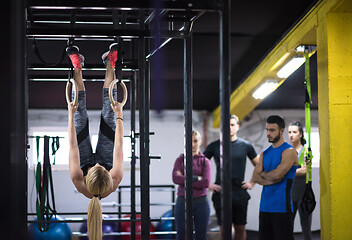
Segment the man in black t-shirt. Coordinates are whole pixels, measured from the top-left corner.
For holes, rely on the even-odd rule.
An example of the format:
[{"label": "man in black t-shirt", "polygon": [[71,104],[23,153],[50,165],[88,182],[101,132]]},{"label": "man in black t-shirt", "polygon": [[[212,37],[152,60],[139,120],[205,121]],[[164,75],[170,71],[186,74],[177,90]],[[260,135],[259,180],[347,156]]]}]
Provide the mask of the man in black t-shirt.
[{"label": "man in black t-shirt", "polygon": [[[237,133],[239,129],[239,125],[237,116],[231,114],[230,121],[230,131],[231,143],[230,150],[232,169],[231,173],[232,183],[232,220],[235,230],[235,235],[234,239],[239,240],[246,240],[246,231],[245,226],[247,222],[247,208],[250,197],[246,190],[241,187],[245,175],[246,161],[247,157],[249,158],[254,166],[258,163],[259,157],[251,144],[245,140],[237,137]],[[220,154],[220,140],[213,142],[207,146],[203,154],[210,160],[213,156],[216,166],[216,178],[214,184],[210,184],[209,188],[213,193],[212,199],[217,218],[218,223],[220,227],[220,236],[222,236],[221,209],[221,185]]]}]

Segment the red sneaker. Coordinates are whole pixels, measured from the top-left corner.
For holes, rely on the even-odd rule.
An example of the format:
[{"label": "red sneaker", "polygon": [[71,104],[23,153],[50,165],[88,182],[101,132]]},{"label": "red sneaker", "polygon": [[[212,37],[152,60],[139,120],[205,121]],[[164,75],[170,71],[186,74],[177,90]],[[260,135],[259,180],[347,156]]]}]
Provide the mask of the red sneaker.
[{"label": "red sneaker", "polygon": [[117,53],[118,43],[114,43],[110,45],[109,50],[102,55],[102,59],[105,66],[106,67],[108,61],[109,61],[113,69],[115,69],[115,67],[117,59]]},{"label": "red sneaker", "polygon": [[84,65],[84,56],[79,53],[79,48],[76,46],[70,46],[66,48],[66,52],[69,57],[74,68],[77,69],[82,70],[82,68]]}]

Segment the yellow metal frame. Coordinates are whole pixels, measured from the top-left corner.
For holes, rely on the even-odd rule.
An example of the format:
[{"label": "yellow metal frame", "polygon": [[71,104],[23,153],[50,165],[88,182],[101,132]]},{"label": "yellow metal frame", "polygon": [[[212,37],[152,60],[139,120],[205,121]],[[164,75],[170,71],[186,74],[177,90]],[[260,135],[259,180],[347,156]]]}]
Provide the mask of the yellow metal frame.
[{"label": "yellow metal frame", "polygon": [[[320,1],[305,15],[263,60],[258,66],[245,80],[237,89],[233,91],[230,97],[230,112],[237,115],[240,121],[258,106],[263,100],[253,98],[252,94],[259,85],[269,79],[273,79],[277,80],[279,84],[278,87],[287,79],[279,79],[276,75],[279,69],[298,53],[294,50],[300,45],[316,45],[316,31],[319,21],[319,16],[325,16],[328,12],[333,10],[343,1],[339,0],[326,0],[324,1]],[[220,128],[220,105],[213,111],[213,128]]]}]

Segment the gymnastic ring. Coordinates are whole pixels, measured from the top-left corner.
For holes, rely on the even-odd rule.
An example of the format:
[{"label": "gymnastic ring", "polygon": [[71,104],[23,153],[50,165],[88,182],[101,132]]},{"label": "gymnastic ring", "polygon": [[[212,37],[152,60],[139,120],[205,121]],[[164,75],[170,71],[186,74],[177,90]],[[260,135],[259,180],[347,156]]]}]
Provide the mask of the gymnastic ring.
[{"label": "gymnastic ring", "polygon": [[[67,82],[66,87],[66,98],[67,104],[69,104],[73,103],[73,106],[77,106],[78,101],[78,97],[77,84],[75,80],[73,79],[69,79],[71,80]],[[74,91],[74,98],[72,102],[71,100],[72,94],[70,90],[71,86],[72,83],[72,91]]]},{"label": "gymnastic ring", "polygon": [[123,99],[121,103],[123,107],[124,106],[127,100],[128,92],[127,93],[127,88],[123,81],[118,81],[120,80],[116,79],[112,81],[109,87],[109,97],[112,104],[112,105],[116,105],[117,101],[114,100],[113,95],[113,89],[115,84],[120,83],[121,86],[123,90]]}]

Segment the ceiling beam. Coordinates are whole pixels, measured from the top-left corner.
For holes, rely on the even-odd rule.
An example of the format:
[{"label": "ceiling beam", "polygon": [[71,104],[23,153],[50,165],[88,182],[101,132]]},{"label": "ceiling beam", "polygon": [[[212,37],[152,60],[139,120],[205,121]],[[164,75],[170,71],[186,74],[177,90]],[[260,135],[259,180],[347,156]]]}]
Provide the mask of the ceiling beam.
[{"label": "ceiling beam", "polygon": [[[149,2],[151,1],[139,0],[135,1],[125,0],[113,1],[115,0],[104,0],[100,1],[92,0],[80,1],[64,0],[58,1],[36,0],[26,0],[26,6],[30,8],[37,9],[83,9],[104,10],[108,9],[135,10],[145,9],[146,10],[153,10],[156,8]],[[204,0],[201,1],[197,0],[189,0],[187,1],[162,1],[161,3],[163,9],[177,11],[191,10],[194,11],[219,11],[222,6],[222,1]]]},{"label": "ceiling beam", "polygon": [[[230,97],[230,113],[238,116],[240,121],[256,108],[263,100],[253,98],[252,94],[260,84],[269,79],[273,79],[277,80],[279,84],[278,87],[287,79],[283,78],[278,78],[276,75],[279,69],[298,53],[294,50],[300,45],[316,45],[316,29],[318,25],[319,16],[325,16],[327,12],[334,10],[340,5],[343,0],[322,0],[317,3],[282,39],[254,70],[244,81],[238,88],[233,91]],[[213,128],[220,128],[220,105],[213,112]]]}]

